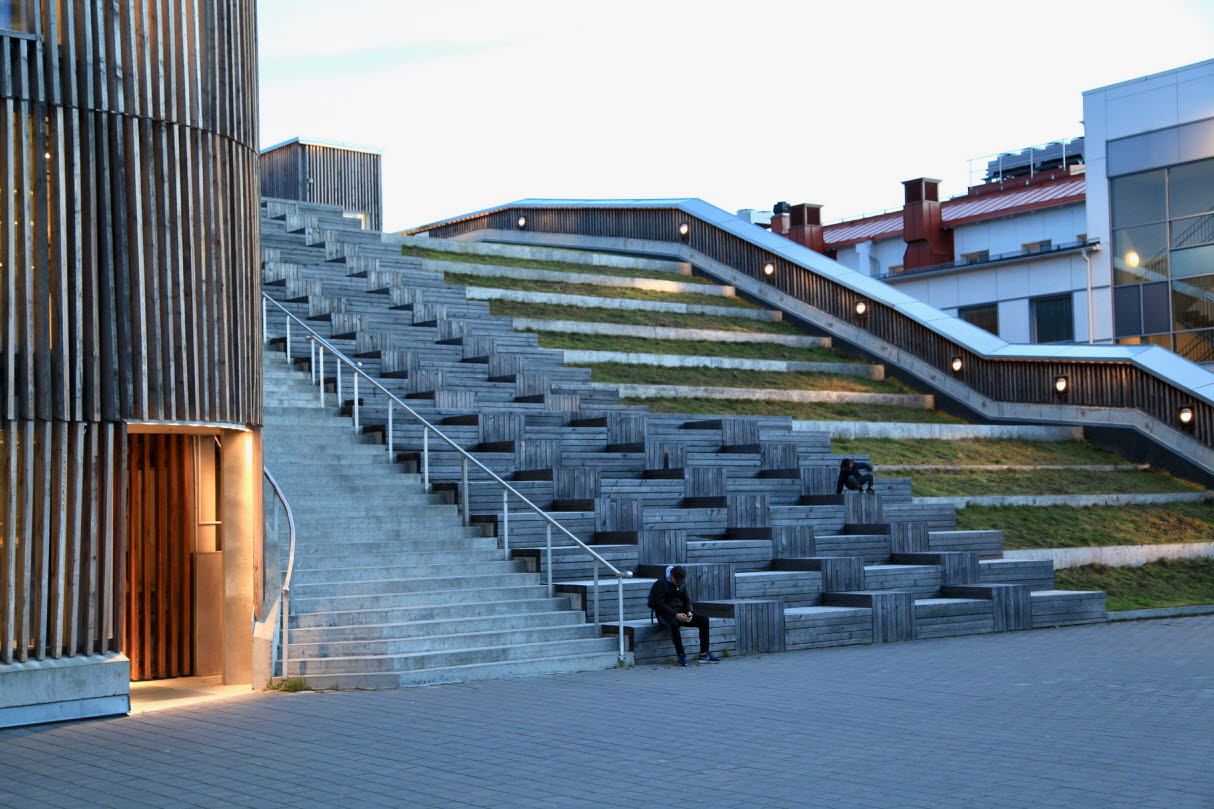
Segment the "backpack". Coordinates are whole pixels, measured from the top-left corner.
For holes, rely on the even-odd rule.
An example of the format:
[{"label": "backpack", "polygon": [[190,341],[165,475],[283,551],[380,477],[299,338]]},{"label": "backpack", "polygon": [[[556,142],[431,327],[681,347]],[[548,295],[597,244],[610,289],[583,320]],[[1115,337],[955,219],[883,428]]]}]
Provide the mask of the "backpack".
[{"label": "backpack", "polygon": [[667,583],[664,578],[655,581],[650,590],[647,601],[647,606],[651,613],[651,623],[656,623],[656,605],[658,585],[661,584],[663,587],[663,593],[665,593]]}]

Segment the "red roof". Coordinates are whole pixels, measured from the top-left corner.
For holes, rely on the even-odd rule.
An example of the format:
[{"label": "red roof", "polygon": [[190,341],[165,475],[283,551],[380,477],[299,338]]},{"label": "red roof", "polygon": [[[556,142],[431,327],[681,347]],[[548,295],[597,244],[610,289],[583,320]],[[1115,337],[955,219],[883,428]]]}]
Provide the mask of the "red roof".
[{"label": "red roof", "polygon": [[[1060,173],[1055,177],[1030,180],[1010,181],[997,190],[973,189],[966,195],[942,202],[942,219],[945,226],[950,227],[1038,210],[1083,202],[1085,197],[1085,176]],[[825,241],[828,247],[835,248],[869,240],[895,237],[901,234],[903,227],[903,214],[898,212],[833,224],[824,228]]]}]

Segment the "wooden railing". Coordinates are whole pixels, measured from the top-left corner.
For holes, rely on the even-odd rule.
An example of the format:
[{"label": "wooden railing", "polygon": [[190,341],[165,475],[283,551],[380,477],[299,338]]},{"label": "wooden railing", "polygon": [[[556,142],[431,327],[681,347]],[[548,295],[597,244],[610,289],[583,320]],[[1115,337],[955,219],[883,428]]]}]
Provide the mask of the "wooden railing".
[{"label": "wooden railing", "polygon": [[527,200],[410,230],[445,239],[481,230],[519,231],[521,240],[539,241],[538,234],[571,234],[602,239],[635,241],[635,248],[665,243],[693,259],[700,255],[759,281],[924,362],[982,396],[995,402],[1136,410],[1159,423],[1147,426],[1157,433],[1171,433],[1173,448],[1190,436],[1208,449],[1214,441],[1214,408],[1206,397],[1214,393],[1214,374],[1157,347],[1101,346],[1024,346],[1010,344],[796,244],[695,199],[614,201]]}]

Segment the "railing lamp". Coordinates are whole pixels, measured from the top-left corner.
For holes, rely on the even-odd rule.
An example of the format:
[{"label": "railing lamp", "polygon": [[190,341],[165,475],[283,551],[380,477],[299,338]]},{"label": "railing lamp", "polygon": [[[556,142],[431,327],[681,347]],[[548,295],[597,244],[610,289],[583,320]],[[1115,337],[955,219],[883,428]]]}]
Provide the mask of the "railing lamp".
[{"label": "railing lamp", "polygon": [[866,301],[857,301],[854,307],[856,315],[862,318],[866,316],[868,308]]},{"label": "railing lamp", "polygon": [[527,220],[525,216],[518,216],[517,223],[518,229],[522,230],[526,228]]},{"label": "railing lamp", "polygon": [[1181,424],[1186,427],[1191,427],[1194,417],[1194,413],[1191,407],[1186,406],[1180,408],[1178,414],[1178,418]]},{"label": "railing lamp", "polygon": [[1068,378],[1064,375],[1060,375],[1054,378],[1054,388],[1057,394],[1061,396],[1066,394],[1069,386]]},{"label": "railing lamp", "polygon": [[773,275],[775,271],[775,266],[773,262],[769,262],[763,265],[763,271],[764,275],[769,276]]},{"label": "railing lamp", "polygon": [[950,364],[951,369],[954,375],[960,376],[964,365],[963,359],[959,356],[953,358]]},{"label": "railing lamp", "polygon": [[689,234],[689,225],[687,222],[679,223],[678,232],[681,238],[686,240]]}]

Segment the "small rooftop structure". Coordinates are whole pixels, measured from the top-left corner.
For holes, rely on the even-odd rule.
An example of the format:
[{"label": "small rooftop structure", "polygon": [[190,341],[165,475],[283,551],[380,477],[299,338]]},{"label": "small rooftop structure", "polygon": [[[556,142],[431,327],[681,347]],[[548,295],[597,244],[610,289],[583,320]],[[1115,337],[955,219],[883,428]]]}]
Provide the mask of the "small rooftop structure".
[{"label": "small rooftop structure", "polygon": [[365,229],[382,230],[382,150],[334,141],[296,137],[261,150],[261,175],[263,196],[342,206],[350,217],[359,219]]}]

